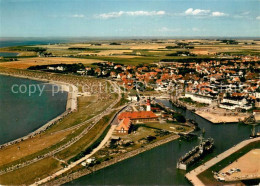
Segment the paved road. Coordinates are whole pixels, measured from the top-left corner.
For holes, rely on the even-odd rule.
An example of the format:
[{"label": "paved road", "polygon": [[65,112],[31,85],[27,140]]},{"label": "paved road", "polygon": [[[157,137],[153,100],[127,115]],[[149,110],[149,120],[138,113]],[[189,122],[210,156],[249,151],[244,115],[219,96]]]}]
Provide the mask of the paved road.
[{"label": "paved road", "polygon": [[186,177],[192,184],[197,186],[198,185],[200,186],[205,185],[197,176],[201,173],[219,162],[232,154],[242,148],[251,143],[251,142],[260,141],[260,137],[256,138],[250,139],[243,141],[235,146],[222,153],[204,164],[191,171],[185,175]]}]

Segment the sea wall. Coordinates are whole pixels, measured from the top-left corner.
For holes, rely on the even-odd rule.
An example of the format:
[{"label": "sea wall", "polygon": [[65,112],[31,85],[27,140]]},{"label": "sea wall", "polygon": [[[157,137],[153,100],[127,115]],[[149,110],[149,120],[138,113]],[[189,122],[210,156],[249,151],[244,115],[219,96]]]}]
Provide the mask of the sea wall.
[{"label": "sea wall", "polygon": [[174,135],[169,137],[158,141],[139,148],[135,150],[125,153],[122,154],[110,160],[102,162],[103,163],[94,166],[88,169],[87,168],[70,174],[69,175],[65,175],[62,177],[52,181],[45,184],[43,185],[49,185],[47,186],[54,185],[61,185],[65,183],[69,182],[83,176],[87,175],[91,173],[112,165],[127,159],[132,157],[149,150],[161,145],[177,139],[180,137],[178,135]]}]

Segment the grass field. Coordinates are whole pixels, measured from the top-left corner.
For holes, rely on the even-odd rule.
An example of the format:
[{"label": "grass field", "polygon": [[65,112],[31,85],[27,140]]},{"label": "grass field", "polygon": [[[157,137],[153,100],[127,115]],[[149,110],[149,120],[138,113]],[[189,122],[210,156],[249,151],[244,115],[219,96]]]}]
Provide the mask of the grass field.
[{"label": "grass field", "polygon": [[36,164],[33,164],[28,166],[0,176],[0,184],[5,185],[20,185],[25,184],[27,185],[32,183],[37,180],[35,179],[43,178],[56,171],[60,168],[61,168],[61,163],[57,160],[51,157],[49,158],[47,158],[40,161]]},{"label": "grass field", "polygon": [[[51,158],[47,158],[37,162],[24,168],[19,169],[15,171],[0,176],[1,184],[18,184],[25,183],[25,184],[34,182],[36,177],[38,178],[42,178],[48,175],[49,175],[62,167],[61,165],[62,164],[57,161],[57,159],[62,162],[67,161],[78,154],[84,149],[85,149],[95,142],[100,136],[107,127],[109,123],[108,122],[111,117],[115,114],[115,111],[110,114],[104,117],[84,136],[81,139],[71,146],[60,152],[55,155],[55,159]],[[11,177],[15,178],[14,182],[13,183]],[[33,174],[26,175],[31,171]],[[24,176],[24,180],[27,182],[22,181]],[[85,129],[85,126],[81,127]],[[34,170],[37,169],[37,171]]]}]

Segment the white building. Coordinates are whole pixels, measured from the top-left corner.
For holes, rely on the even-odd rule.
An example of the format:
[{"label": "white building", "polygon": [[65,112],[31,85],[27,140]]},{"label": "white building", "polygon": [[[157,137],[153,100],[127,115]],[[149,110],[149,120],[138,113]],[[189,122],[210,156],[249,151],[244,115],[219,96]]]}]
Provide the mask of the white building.
[{"label": "white building", "polygon": [[223,98],[222,103],[219,104],[219,107],[222,108],[230,110],[241,109],[243,109],[248,110],[252,108],[252,105],[248,104],[247,100],[245,98],[239,97],[237,98]]},{"label": "white building", "polygon": [[185,97],[189,97],[190,98],[194,101],[201,103],[212,104],[215,100],[213,97],[201,95],[190,93],[185,93]]},{"label": "white building", "polygon": [[59,66],[55,69],[59,71],[64,71],[65,70],[63,66]]},{"label": "white building", "polygon": [[55,67],[47,67],[48,70],[56,70]]}]

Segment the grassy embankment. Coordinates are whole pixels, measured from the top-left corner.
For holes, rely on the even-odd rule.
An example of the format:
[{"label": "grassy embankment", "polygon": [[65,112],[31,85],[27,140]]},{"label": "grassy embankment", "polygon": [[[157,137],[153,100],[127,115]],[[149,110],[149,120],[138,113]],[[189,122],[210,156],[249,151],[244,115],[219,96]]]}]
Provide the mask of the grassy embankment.
[{"label": "grassy embankment", "polygon": [[[68,163],[75,161],[88,154],[95,148],[97,147],[104,138],[110,128],[109,121],[115,113],[115,111],[110,114],[104,117],[90,130],[89,134],[84,137],[70,147],[62,151],[53,157],[46,158],[38,162],[10,173],[0,176],[0,184],[30,184],[34,182],[39,178],[43,178],[55,172],[60,169],[67,164],[66,160],[60,158],[65,157],[68,161]],[[27,174],[32,171],[34,174]],[[86,149],[83,152],[82,149]],[[77,167],[74,169],[77,170]]]},{"label": "grassy embankment", "polygon": [[[71,131],[63,132],[65,133],[59,131],[63,129],[62,123],[61,121],[60,125],[55,125],[55,129],[52,129],[44,134],[38,137],[38,136],[28,141],[27,140],[18,144],[9,147],[5,149],[0,151],[1,157],[7,157],[2,160],[3,166],[1,166],[1,169],[21,162],[27,161],[35,157],[46,153],[57,148],[82,132],[89,124],[87,124],[77,129]],[[55,155],[60,159],[64,159],[65,161],[82,150],[82,148],[86,147],[92,143],[96,136],[104,130],[103,123],[99,123],[77,142],[68,148],[62,151]],[[23,171],[27,171],[42,163],[38,162],[23,168],[19,169],[16,171],[5,174],[0,176],[0,180],[6,180],[3,178],[13,177],[9,175],[12,175],[15,177],[17,171],[21,173],[16,175],[22,175]],[[84,110],[79,109],[78,117],[82,116],[87,117],[89,113],[93,112],[94,107],[87,109],[82,108]],[[71,118],[74,118],[72,115],[69,119],[68,117],[64,123],[64,124],[68,123],[73,120],[77,123],[78,122]],[[18,146],[22,152],[17,153]],[[44,174],[45,166],[42,166],[42,171]],[[36,177],[41,176],[41,171],[38,171],[39,175],[35,176]],[[11,154],[15,154],[14,158],[10,158]],[[78,119],[76,114],[75,113],[75,119]],[[60,165],[55,168],[59,168],[62,166]],[[49,170],[50,174],[53,170]],[[51,132],[56,130],[57,132]],[[29,176],[28,179],[32,179]],[[6,183],[1,181],[1,183]],[[67,134],[67,136],[64,135]]]}]

